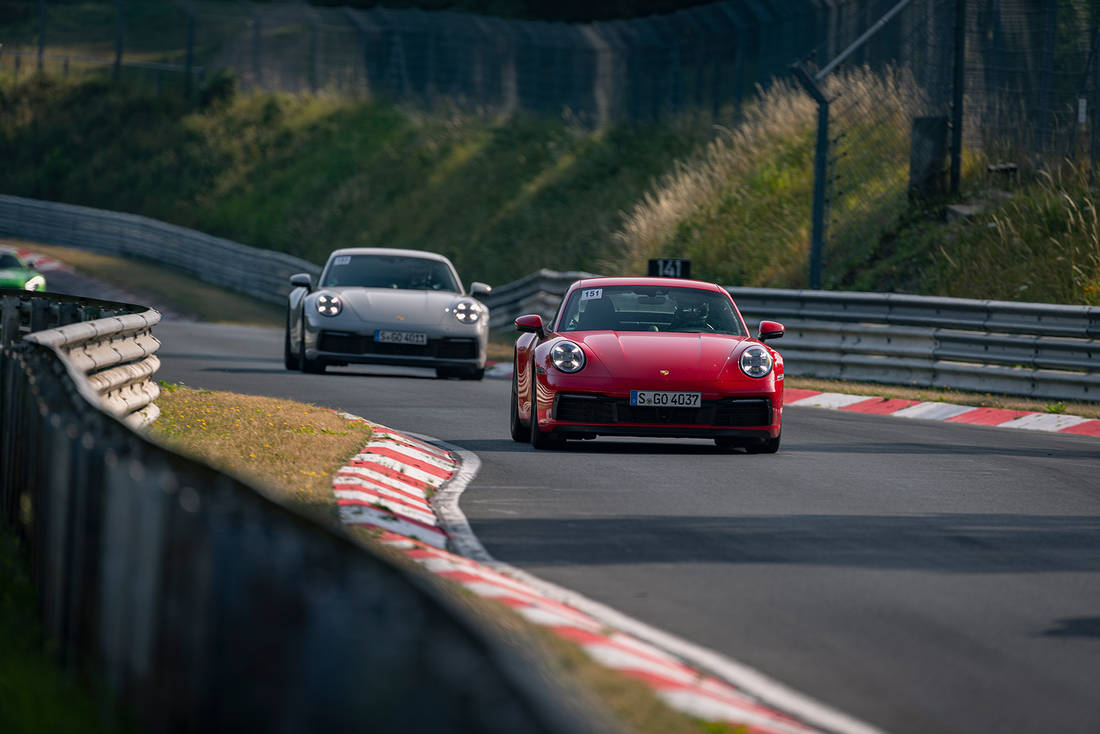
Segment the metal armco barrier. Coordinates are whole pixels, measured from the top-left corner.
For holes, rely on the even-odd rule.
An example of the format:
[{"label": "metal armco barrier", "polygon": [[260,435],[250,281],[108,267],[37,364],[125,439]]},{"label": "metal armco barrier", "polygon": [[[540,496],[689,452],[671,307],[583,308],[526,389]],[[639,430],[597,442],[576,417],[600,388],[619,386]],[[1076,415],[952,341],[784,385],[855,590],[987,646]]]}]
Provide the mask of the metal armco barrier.
[{"label": "metal armco barrier", "polygon": [[547,321],[555,314],[562,297],[570,285],[576,280],[588,277],[597,277],[585,272],[558,272],[545,269],[540,270],[521,279],[505,285],[494,287],[491,293],[481,299],[490,308],[490,327],[496,329],[510,329],[512,322],[519,314],[537,313]]},{"label": "metal armco barrier", "polygon": [[317,265],[287,254],[251,247],[196,231],[136,215],[52,202],[0,195],[0,235],[57,245],[68,246],[116,256],[134,257],[176,268],[199,279],[270,303],[283,304],[290,289],[289,275],[302,272],[309,273],[316,280],[322,270]]},{"label": "metal armco barrier", "polygon": [[[815,291],[729,287],[731,293],[752,329],[762,318],[780,321],[788,328],[784,337],[774,345],[783,355],[787,374],[868,381],[879,383],[959,389],[1063,400],[1100,400],[1100,308],[874,293]],[[551,318],[570,283],[586,274],[543,271],[495,289],[487,300],[493,328],[506,329],[517,315],[536,312]]]},{"label": "metal armco barrier", "polygon": [[21,338],[54,350],[72,372],[72,378],[87,400],[134,427],[146,426],[159,416],[159,410],[153,402],[160,393],[152,377],[160,365],[155,353],[160,343],[151,333],[151,328],[161,320],[159,312],[141,307],[67,296],[44,295],[18,290],[0,289],[0,344],[8,344]]},{"label": "metal armco barrier", "polygon": [[[992,392],[1062,400],[1100,400],[1100,308],[872,293],[786,290],[730,287],[731,292],[751,327],[762,318],[781,320],[788,328],[783,341],[777,343],[789,374]],[[146,259],[182,269],[204,280],[274,303],[284,303],[290,273],[307,272],[318,278],[321,268],[289,255],[256,249],[138,216],[0,195],[0,234]],[[570,283],[591,273],[542,270],[497,288],[483,300],[490,309],[490,323],[493,329],[508,329],[515,316],[532,312],[551,318]]]},{"label": "metal armco barrier", "polygon": [[[278,505],[244,482],[165,449],[103,410],[83,385],[64,348],[38,333],[18,338],[29,327],[5,308],[0,353],[0,521],[15,528],[28,549],[45,631],[65,665],[103,682],[142,730],[155,732],[304,731],[568,733],[598,729],[518,652],[488,634],[424,577]],[[131,306],[39,295],[50,300],[46,309],[31,306],[32,323],[102,316],[107,309],[130,328]]]}]

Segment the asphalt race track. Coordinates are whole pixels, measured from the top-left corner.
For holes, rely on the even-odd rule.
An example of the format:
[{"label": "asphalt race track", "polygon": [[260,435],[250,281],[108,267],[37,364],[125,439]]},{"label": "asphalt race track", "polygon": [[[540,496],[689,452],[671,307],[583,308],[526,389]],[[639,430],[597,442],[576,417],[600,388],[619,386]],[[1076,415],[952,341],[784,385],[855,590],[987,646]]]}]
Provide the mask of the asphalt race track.
[{"label": "asphalt race track", "polygon": [[1100,441],[1096,439],[795,408],[786,411],[783,447],[775,456],[718,453],[709,442],[618,440],[572,443],[562,452],[539,452],[511,441],[507,433],[508,381],[438,381],[431,372],[396,368],[342,368],[318,377],[286,372],[282,365],[282,331],[169,321],[155,330],[162,342],[160,379],[198,387],[286,397],[344,409],[399,429],[425,433],[475,452],[484,464],[461,505],[485,547],[497,558],[623,611],[637,619],[743,662],[854,717],[895,733],[1100,732]]}]

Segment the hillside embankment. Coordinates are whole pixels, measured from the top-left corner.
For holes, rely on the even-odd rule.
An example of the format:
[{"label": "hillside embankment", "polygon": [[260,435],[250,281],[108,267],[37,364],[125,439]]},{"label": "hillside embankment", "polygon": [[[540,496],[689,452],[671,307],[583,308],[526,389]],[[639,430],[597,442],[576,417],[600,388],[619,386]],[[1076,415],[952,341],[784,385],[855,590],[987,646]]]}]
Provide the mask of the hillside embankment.
[{"label": "hillside embankment", "polygon": [[[782,82],[764,91],[739,124],[706,132],[686,127],[622,125],[592,132],[563,120],[491,120],[443,109],[431,114],[387,104],[322,95],[236,94],[232,80],[221,75],[208,81],[194,100],[148,93],[102,81],[0,80],[0,192],[137,213],[320,262],[333,247],[367,244],[429,249],[451,256],[465,278],[504,283],[543,267],[623,274],[643,272],[649,256],[692,257],[694,275],[731,285],[806,287],[815,108],[803,94]],[[861,243],[858,252],[827,252],[825,287],[1044,302],[1100,304],[1100,227],[1088,173],[1068,164],[1021,172],[1008,191],[986,176],[981,151],[967,151],[963,195],[953,201],[984,204],[971,217],[947,221],[947,200],[916,202],[880,240]]]}]

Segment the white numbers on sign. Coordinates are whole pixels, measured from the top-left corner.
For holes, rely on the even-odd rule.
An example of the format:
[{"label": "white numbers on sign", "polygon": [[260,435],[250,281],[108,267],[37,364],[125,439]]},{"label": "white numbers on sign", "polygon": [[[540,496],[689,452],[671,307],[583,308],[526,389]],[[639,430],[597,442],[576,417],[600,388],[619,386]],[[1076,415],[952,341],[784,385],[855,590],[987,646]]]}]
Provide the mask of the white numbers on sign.
[{"label": "white numbers on sign", "polygon": [[346,265],[350,264],[350,256],[337,256],[333,262],[334,266],[339,266]]},{"label": "white numbers on sign", "polygon": [[658,269],[663,277],[681,277],[681,260],[662,260],[664,259],[658,261]]}]

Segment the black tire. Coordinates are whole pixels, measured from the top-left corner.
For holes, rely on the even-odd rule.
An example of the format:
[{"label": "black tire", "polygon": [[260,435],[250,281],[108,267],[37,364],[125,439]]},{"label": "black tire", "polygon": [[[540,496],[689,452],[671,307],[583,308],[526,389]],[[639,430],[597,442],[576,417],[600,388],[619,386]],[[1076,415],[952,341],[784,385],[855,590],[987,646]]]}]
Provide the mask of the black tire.
[{"label": "black tire", "polygon": [[300,369],[299,355],[291,350],[290,331],[290,321],[288,316],[287,326],[285,335],[284,352],[284,365],[287,370],[296,371]]},{"label": "black tire", "polygon": [[524,425],[518,414],[518,379],[514,371],[512,379],[509,424],[511,438],[516,442],[522,443],[526,443],[530,440],[529,426]]},{"label": "black tire", "polygon": [[781,435],[778,435],[773,438],[761,439],[758,441],[753,442],[746,446],[746,451],[750,454],[773,454],[777,452],[779,448]]},{"label": "black tire", "polygon": [[304,327],[303,327],[298,356],[301,372],[309,374],[324,374],[327,364],[321,360],[313,360],[306,357],[304,333]]},{"label": "black tire", "polygon": [[446,379],[458,377],[460,376],[456,368],[450,367],[438,367],[435,368],[437,379]]},{"label": "black tire", "polygon": [[561,448],[563,441],[549,433],[545,433],[539,430],[538,426],[537,411],[537,379],[535,371],[532,366],[531,375],[531,413],[529,423],[529,440],[533,448],[540,450],[551,450]]}]

